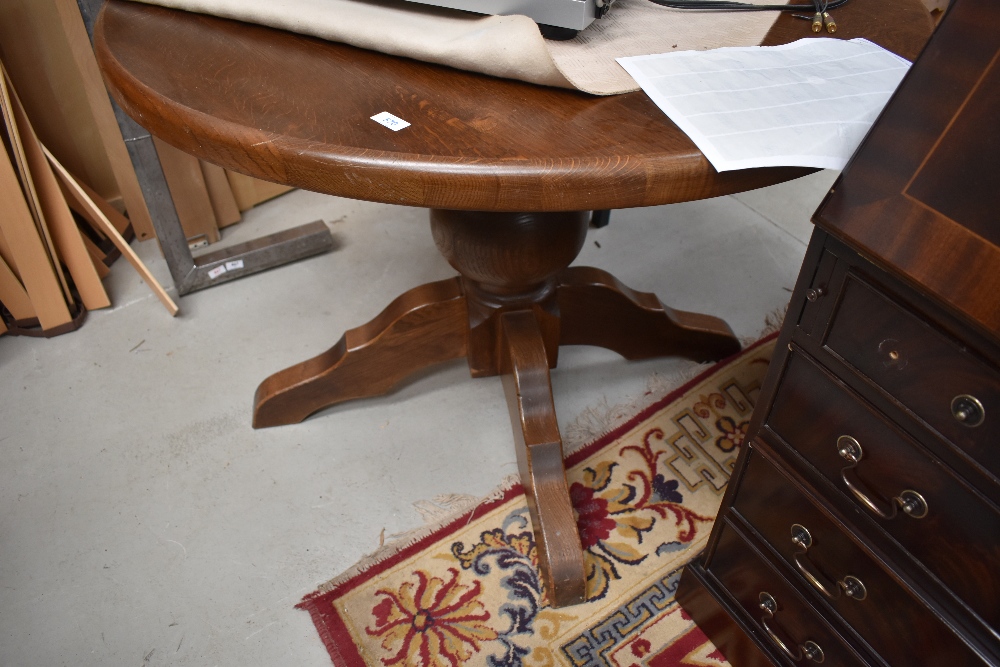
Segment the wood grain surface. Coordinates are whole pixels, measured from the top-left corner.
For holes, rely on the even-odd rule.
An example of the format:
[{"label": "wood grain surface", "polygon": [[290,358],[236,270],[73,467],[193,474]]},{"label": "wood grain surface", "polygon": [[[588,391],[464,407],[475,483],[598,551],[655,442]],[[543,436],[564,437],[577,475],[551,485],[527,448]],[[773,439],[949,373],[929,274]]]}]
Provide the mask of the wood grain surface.
[{"label": "wood grain surface", "polygon": [[828,198],[813,219],[906,282],[935,296],[940,302],[992,338],[1000,336],[1000,229],[995,220],[1000,203],[1000,137],[993,119],[1000,101],[1000,41],[996,28],[1000,21],[1000,5],[992,0],[964,0],[954,4],[919,61],[889,104]]},{"label": "wood grain surface", "polygon": [[586,595],[586,569],[583,549],[571,501],[563,463],[564,454],[556,416],[543,334],[535,314],[527,309],[503,312],[500,318],[503,383],[514,435],[520,479],[524,489],[538,548],[539,568],[546,586],[546,593],[552,606],[559,607],[582,603]]},{"label": "wood grain surface", "polygon": [[[810,173],[804,168],[774,168],[717,173],[690,140],[641,92],[606,98],[497,78],[391,56],[264,27],[119,0],[108,1],[95,29],[95,49],[107,82],[119,104],[151,132],[179,148],[227,168],[264,179],[351,198],[437,208],[506,211],[547,211],[609,209],[687,201],[761,187]],[[838,37],[864,36],[908,57],[914,57],[931,31],[930,19],[919,0],[855,0],[837,12]],[[808,22],[781,16],[765,41],[775,45],[811,35]],[[386,110],[412,124],[395,133],[369,119]]]}]

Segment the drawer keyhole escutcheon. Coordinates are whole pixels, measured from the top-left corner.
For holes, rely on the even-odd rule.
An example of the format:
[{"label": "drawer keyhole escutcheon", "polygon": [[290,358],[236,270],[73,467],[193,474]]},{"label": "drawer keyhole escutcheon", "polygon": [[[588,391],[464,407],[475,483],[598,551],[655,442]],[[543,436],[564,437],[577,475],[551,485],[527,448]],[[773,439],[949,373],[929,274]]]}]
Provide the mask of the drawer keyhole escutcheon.
[{"label": "drawer keyhole escutcheon", "polygon": [[842,469],[841,477],[844,484],[857,500],[878,517],[889,520],[896,517],[899,508],[909,516],[916,519],[924,518],[929,510],[927,502],[920,493],[911,489],[904,490],[890,501],[886,501],[866,489],[858,477],[855,470],[865,454],[859,442],[850,435],[841,435],[837,441],[838,454],[851,464]]},{"label": "drawer keyhole escutcheon", "polygon": [[882,341],[877,348],[884,367],[897,370],[901,370],[907,366],[907,359],[901,350],[900,341],[890,338]]},{"label": "drawer keyhole escutcheon", "polygon": [[759,607],[765,614],[761,619],[761,625],[774,644],[793,661],[798,662],[805,659],[821,664],[825,659],[825,655],[822,649],[816,642],[809,640],[797,645],[794,650],[788,645],[796,642],[787,642],[769,625],[768,620],[773,620],[778,610],[778,604],[772,595],[763,591],[759,595]]},{"label": "drawer keyhole escutcheon", "polygon": [[985,410],[982,404],[976,397],[966,394],[955,396],[951,403],[951,411],[954,418],[963,425],[971,428],[979,426],[984,422],[985,416]]},{"label": "drawer keyhole escutcheon", "polygon": [[813,539],[809,530],[800,524],[792,524],[791,529],[792,542],[800,548],[794,555],[794,562],[798,570],[809,583],[821,593],[829,599],[838,599],[843,594],[855,600],[864,600],[867,596],[867,589],[861,580],[849,574],[835,583],[822,574],[809,558],[808,551],[813,545]]}]

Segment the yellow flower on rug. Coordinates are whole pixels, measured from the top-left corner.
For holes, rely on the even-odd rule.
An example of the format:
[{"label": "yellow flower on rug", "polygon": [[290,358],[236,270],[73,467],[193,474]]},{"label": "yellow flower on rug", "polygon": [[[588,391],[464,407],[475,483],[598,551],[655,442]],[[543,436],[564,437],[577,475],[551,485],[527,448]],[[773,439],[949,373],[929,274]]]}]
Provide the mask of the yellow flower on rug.
[{"label": "yellow flower on rug", "polygon": [[726,360],[643,411],[610,433],[566,458],[567,476],[587,567],[587,602],[570,608],[551,609],[537,570],[537,552],[522,489],[518,485],[408,545],[385,550],[366,565],[330,582],[298,605],[309,612],[336,666],[456,667],[466,665],[493,667],[662,667],[727,665],[724,659],[673,599],[682,567],[705,546],[773,349],[773,336]]}]

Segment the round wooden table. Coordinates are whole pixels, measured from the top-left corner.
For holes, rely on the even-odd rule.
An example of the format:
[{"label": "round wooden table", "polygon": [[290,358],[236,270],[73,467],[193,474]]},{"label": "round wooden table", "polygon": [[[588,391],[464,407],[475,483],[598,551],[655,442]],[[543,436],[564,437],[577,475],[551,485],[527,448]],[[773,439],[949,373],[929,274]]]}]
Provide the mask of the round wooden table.
[{"label": "round wooden table", "polygon": [[[291,424],[333,403],[385,393],[409,376],[439,362],[466,357],[473,376],[503,375],[523,480],[550,602],[557,607],[582,601],[586,593],[583,555],[568,492],[549,376],[561,344],[583,344],[607,347],[632,360],[670,354],[711,361],[736,352],[740,345],[727,325],[716,317],[668,309],[654,295],[630,290],[603,270],[568,266],[582,247],[591,210],[644,206],[695,200],[762,187],[805,175],[811,169],[775,168],[718,173],[686,136],[642,93],[599,97],[465,72],[249,24],[119,0],[108,0],[94,29],[95,51],[112,94],[125,111],[154,134],[181,149],[226,168],[271,181],[345,197],[429,208],[435,242],[460,276],[407,290],[370,323],[349,331],[329,351],[269,377],[257,388],[254,427]],[[920,0],[856,0],[836,13],[842,37],[864,36],[912,60],[930,33],[930,19]],[[809,23],[783,15],[763,42],[776,45],[810,35]],[[385,110],[412,124],[396,133],[369,119]]]}]

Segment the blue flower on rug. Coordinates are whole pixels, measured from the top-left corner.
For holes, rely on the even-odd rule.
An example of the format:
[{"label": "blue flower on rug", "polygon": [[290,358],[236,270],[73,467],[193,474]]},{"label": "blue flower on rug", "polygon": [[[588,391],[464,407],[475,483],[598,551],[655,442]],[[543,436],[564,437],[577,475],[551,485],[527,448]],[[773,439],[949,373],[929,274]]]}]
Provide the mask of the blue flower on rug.
[{"label": "blue flower on rug", "polygon": [[683,496],[678,490],[679,484],[678,480],[674,479],[668,481],[663,474],[656,474],[651,483],[654,498],[659,502],[683,503]]},{"label": "blue flower on rug", "polygon": [[462,542],[452,543],[451,551],[461,564],[463,569],[469,569],[483,578],[490,573],[493,566],[508,573],[501,580],[501,586],[506,592],[508,601],[500,606],[497,617],[508,617],[510,623],[508,629],[499,633],[497,638],[504,648],[504,653],[491,655],[487,659],[487,667],[522,667],[524,657],[530,653],[531,649],[518,643],[518,638],[529,639],[534,633],[533,624],[542,603],[542,585],[538,572],[538,559],[537,550],[527,515],[527,508],[521,508],[510,513],[504,520],[500,528],[481,533],[479,542],[467,550]]}]

